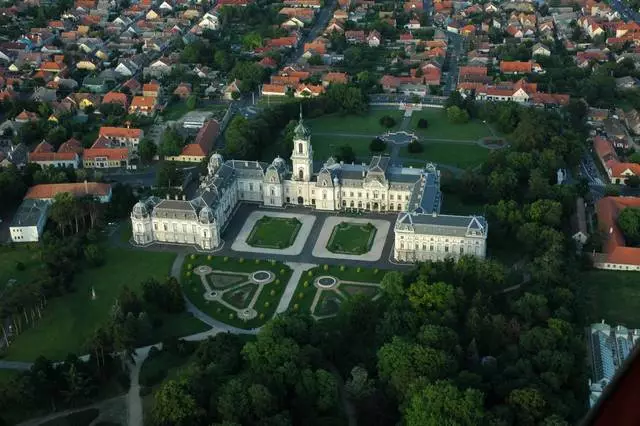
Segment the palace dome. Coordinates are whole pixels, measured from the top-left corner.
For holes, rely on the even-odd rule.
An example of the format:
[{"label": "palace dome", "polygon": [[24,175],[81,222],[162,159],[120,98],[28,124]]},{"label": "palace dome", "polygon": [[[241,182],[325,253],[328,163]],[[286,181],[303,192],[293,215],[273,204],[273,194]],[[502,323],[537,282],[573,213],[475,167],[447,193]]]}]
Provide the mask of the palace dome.
[{"label": "palace dome", "polygon": [[147,207],[145,203],[141,201],[138,201],[134,206],[132,211],[132,215],[137,219],[146,218],[149,214],[149,212]]},{"label": "palace dome", "polygon": [[199,219],[200,223],[207,224],[212,223],[214,219],[214,214],[210,207],[206,206],[200,210],[199,215]]}]

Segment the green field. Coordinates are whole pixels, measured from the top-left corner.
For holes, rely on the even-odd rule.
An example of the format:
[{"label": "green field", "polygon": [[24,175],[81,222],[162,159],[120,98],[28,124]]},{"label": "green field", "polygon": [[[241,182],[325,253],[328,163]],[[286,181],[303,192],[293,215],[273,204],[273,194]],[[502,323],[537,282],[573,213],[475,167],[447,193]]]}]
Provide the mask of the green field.
[{"label": "green field", "polygon": [[293,244],[301,226],[301,222],[295,218],[288,218],[264,216],[256,222],[246,241],[249,245],[257,247],[274,248],[282,249],[289,247]]},{"label": "green field", "polygon": [[[459,140],[471,140],[476,141],[479,139],[492,136],[491,130],[488,125],[479,120],[472,120],[464,124],[453,124],[448,121],[445,110],[436,108],[428,108],[421,111],[415,111],[412,115],[410,125],[410,129],[416,133],[420,138],[446,139]],[[422,117],[428,120],[428,126],[426,129],[418,128],[418,122]]]},{"label": "green field", "polygon": [[[363,115],[345,115],[331,114],[308,120],[305,121],[311,129],[312,139],[314,134],[321,133],[339,133],[358,134],[376,136],[389,131],[398,130],[402,120],[403,112],[399,110],[372,110]],[[386,115],[391,116],[396,122],[395,126],[388,128],[382,126],[379,122],[380,118]]]},{"label": "green field", "polygon": [[335,253],[354,254],[363,254],[369,251],[373,242],[377,230],[374,225],[370,227],[365,224],[359,224],[346,222],[342,222],[335,226],[327,245],[328,250]]},{"label": "green field", "polygon": [[[31,249],[24,245],[21,245],[14,248],[6,247],[0,247],[0,289],[3,289],[7,284],[9,280],[16,280],[14,285],[18,285],[26,283],[37,277],[38,272],[42,270],[43,265],[40,259],[40,249]],[[17,266],[19,262],[24,265],[24,269],[20,271]]]},{"label": "green field", "polygon": [[582,274],[578,284],[584,291],[588,322],[598,322],[604,320],[611,325],[624,325],[630,328],[640,328],[640,272],[630,272],[594,270]]},{"label": "green field", "polygon": [[386,151],[379,153],[370,152],[369,146],[374,136],[344,136],[312,135],[311,141],[313,148],[315,160],[325,161],[331,156],[335,156],[338,147],[345,145],[351,145],[355,155],[359,161],[364,161],[369,162],[371,156],[390,152],[388,145]]},{"label": "green field", "polygon": [[490,150],[475,144],[438,142],[425,142],[421,142],[424,149],[422,153],[409,153],[408,148],[403,146],[400,151],[400,156],[406,158],[418,158],[430,162],[449,165],[464,169],[478,166],[485,162],[489,156]]},{"label": "green field", "polygon": [[[41,355],[57,360],[63,360],[68,353],[83,354],[87,342],[91,334],[106,321],[116,298],[125,285],[138,292],[142,281],[151,277],[161,280],[168,275],[175,254],[128,250],[111,248],[105,251],[105,265],[94,269],[87,269],[78,273],[74,280],[76,291],[57,298],[50,299],[39,324],[18,336],[7,352],[7,359],[30,361]],[[188,335],[208,328],[187,314],[162,317],[162,326],[154,330],[153,335],[149,338],[161,340],[172,335]],[[91,288],[95,288],[97,300],[91,300]]]},{"label": "green field", "polygon": [[[291,275],[291,269],[282,263],[263,260],[247,260],[240,258],[236,258],[194,255],[190,255],[185,261],[181,280],[184,293],[197,308],[213,318],[236,327],[247,329],[254,328],[262,325],[273,316],[285,288]],[[272,271],[276,276],[276,280],[266,285],[258,297],[254,309],[258,312],[258,316],[252,320],[246,321],[237,317],[237,313],[217,301],[208,301],[203,296],[205,291],[199,276],[190,272],[195,268],[202,265],[207,265],[217,270],[246,273],[250,273],[262,270]]]}]

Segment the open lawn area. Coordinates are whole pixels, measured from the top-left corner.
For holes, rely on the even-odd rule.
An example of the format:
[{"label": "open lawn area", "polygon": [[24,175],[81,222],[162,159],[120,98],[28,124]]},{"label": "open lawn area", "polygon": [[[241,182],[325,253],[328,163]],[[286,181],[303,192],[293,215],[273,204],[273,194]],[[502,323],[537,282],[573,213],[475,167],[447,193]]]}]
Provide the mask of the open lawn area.
[{"label": "open lawn area", "polygon": [[[445,109],[433,108],[427,108],[420,111],[414,111],[411,118],[409,129],[415,132],[417,136],[427,138],[461,140],[471,140],[475,141],[482,138],[493,136],[488,126],[480,120],[472,120],[464,124],[453,124],[448,121]],[[421,118],[428,120],[428,127],[425,129],[418,127],[418,123]]]},{"label": "open lawn area", "polygon": [[264,216],[256,222],[246,241],[249,245],[257,247],[284,249],[292,245],[302,225],[298,219],[294,218],[287,218]]},{"label": "open lawn area", "polygon": [[632,328],[640,328],[640,273],[615,271],[594,270],[582,274],[578,285],[584,290],[587,314],[589,322],[598,322],[604,320],[612,326],[620,324]]},{"label": "open lawn area", "polygon": [[335,226],[327,245],[328,250],[335,253],[354,254],[362,254],[367,253],[370,249],[377,231],[376,227],[370,224],[359,224],[346,222],[342,222]]},{"label": "open lawn area", "polygon": [[453,166],[464,169],[478,166],[487,160],[490,150],[475,144],[438,142],[428,142],[422,141],[423,151],[420,153],[409,153],[406,146],[401,148],[400,153],[400,157],[422,159],[426,161]]},{"label": "open lawn area", "polygon": [[0,247],[0,294],[10,280],[15,280],[14,285],[18,285],[26,283],[37,277],[38,273],[42,268],[42,263],[40,260],[40,250],[37,248],[31,249],[24,245],[20,245],[13,248],[9,247]]},{"label": "open lawn area", "polygon": [[[7,359],[30,361],[42,355],[55,360],[63,360],[68,353],[85,354],[84,347],[91,334],[106,321],[116,298],[125,285],[140,294],[141,282],[151,277],[162,280],[168,276],[175,254],[110,248],[105,250],[105,264],[101,267],[79,271],[74,280],[75,292],[56,298],[50,299],[39,324],[25,331],[18,336],[7,352]],[[148,340],[159,341],[171,336],[181,336],[207,330],[205,325],[186,314],[168,315],[161,318],[162,325],[154,330]],[[91,300],[91,288],[95,288],[96,300]]]},{"label": "open lawn area", "polygon": [[[265,260],[246,260],[242,258],[219,257],[193,254],[187,257],[183,266],[181,281],[184,292],[190,301],[198,308],[215,319],[240,328],[248,329],[260,326],[273,317],[278,304],[291,275],[291,269],[282,263]],[[204,298],[205,290],[199,275],[193,273],[193,269],[204,265],[209,266],[214,270],[242,273],[251,273],[259,271],[271,271],[274,275],[274,281],[259,285],[259,294],[252,308],[257,312],[257,316],[250,320],[245,320],[238,317],[237,311],[215,300],[208,300]],[[237,275],[240,283],[225,288],[230,292],[234,292],[237,287],[247,287],[241,282],[249,282],[249,278],[245,275]],[[224,293],[221,298],[229,303],[229,297],[233,299],[237,297]],[[231,305],[236,307],[237,300],[232,300]],[[254,292],[247,297],[247,304],[252,300],[248,297],[256,293]],[[216,288],[215,291],[221,292],[226,290]],[[248,306],[243,302],[243,307]]]},{"label": "open lawn area", "polygon": [[312,134],[311,138],[314,154],[314,159],[318,160],[325,161],[331,156],[335,157],[338,147],[345,145],[349,145],[353,150],[356,157],[360,160],[368,162],[371,156],[390,152],[387,145],[387,150],[381,153],[375,153],[370,151],[369,147],[374,136],[369,137],[355,136],[342,136],[314,135]]},{"label": "open lawn area", "polygon": [[[310,126],[312,135],[319,133],[342,133],[359,134],[375,136],[379,135],[388,131],[398,130],[402,120],[403,112],[397,109],[393,110],[372,110],[363,115],[345,115],[331,114],[304,121]],[[390,116],[395,120],[396,124],[391,128],[384,127],[380,123],[380,118],[386,115]]]}]

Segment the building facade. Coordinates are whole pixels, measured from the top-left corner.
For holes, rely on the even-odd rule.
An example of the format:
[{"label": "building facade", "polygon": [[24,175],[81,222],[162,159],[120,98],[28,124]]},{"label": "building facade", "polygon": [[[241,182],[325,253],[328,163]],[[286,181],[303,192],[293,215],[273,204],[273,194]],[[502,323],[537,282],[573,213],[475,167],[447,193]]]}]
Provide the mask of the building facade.
[{"label": "building facade", "polygon": [[273,207],[292,205],[307,207],[322,211],[337,211],[349,209],[385,213],[398,213],[394,231],[394,255],[397,260],[410,262],[419,260],[453,258],[466,254],[485,257],[488,226],[484,217],[440,215],[441,199],[439,171],[430,163],[422,169],[391,166],[389,157],[375,155],[368,164],[345,164],[330,158],[318,169],[314,171],[313,152],[310,132],[301,119],[295,129],[294,142],[290,166],[279,156],[270,164],[257,161],[225,160],[218,154],[211,155],[208,167],[208,173],[193,199],[160,199],[153,197],[136,203],[131,214],[133,237],[136,244],[144,245],[156,242],[190,244],[206,250],[216,249],[221,243],[221,236],[239,201],[251,202]]}]

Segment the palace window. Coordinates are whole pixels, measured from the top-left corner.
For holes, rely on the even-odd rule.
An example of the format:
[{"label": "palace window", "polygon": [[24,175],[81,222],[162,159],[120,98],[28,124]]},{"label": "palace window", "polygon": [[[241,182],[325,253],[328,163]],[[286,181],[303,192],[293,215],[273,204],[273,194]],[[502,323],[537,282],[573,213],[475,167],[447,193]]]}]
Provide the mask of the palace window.
[{"label": "palace window", "polygon": [[304,176],[304,172],[301,168],[299,171],[299,179],[302,180],[303,180]]},{"label": "palace window", "polygon": [[405,195],[405,201],[408,201],[409,199],[409,195]]},{"label": "palace window", "polygon": [[196,225],[192,225],[192,233],[196,234],[195,233],[197,232],[196,227]]},{"label": "palace window", "polygon": [[449,252],[449,247],[447,246],[445,246],[445,252],[449,253],[447,252]]},{"label": "palace window", "polygon": [[323,195],[323,200],[326,200],[327,199],[327,195],[326,191],[323,191],[322,197]]},{"label": "palace window", "polygon": [[168,227],[166,223],[164,223],[163,226],[164,231],[167,231],[168,229]]},{"label": "palace window", "polygon": [[204,238],[207,238],[207,234],[208,234],[206,229],[205,231],[204,229],[203,234]]},{"label": "palace window", "polygon": [[275,196],[275,192],[274,188],[271,188],[271,195],[272,197]]},{"label": "palace window", "polygon": [[390,200],[394,200],[394,195],[392,194],[390,194],[389,197]]},{"label": "palace window", "polygon": [[362,193],[360,192],[358,192],[358,198],[362,198]]},{"label": "palace window", "polygon": [[464,248],[462,247],[460,247],[460,254],[464,254]]},{"label": "palace window", "polygon": [[249,183],[249,191],[253,191],[253,184],[251,183]]},{"label": "palace window", "polygon": [[350,197],[354,197],[354,192],[350,192]]},{"label": "palace window", "polygon": [[298,145],[298,150],[299,154],[302,154],[303,152],[303,145],[304,144],[300,143]]},{"label": "palace window", "polygon": [[401,243],[400,246],[401,249],[404,249],[404,243]]},{"label": "palace window", "polygon": [[185,224],[183,224],[182,228],[182,232],[185,233],[187,232],[187,225]]},{"label": "palace window", "polygon": [[178,230],[178,228],[177,223],[173,223],[173,232],[177,232]]},{"label": "palace window", "polygon": [[158,231],[156,230],[158,230],[158,226],[157,223],[154,223],[154,230]]},{"label": "palace window", "polygon": [[432,245],[434,244],[430,245],[430,251],[432,251],[433,253],[434,249],[434,245]]}]

